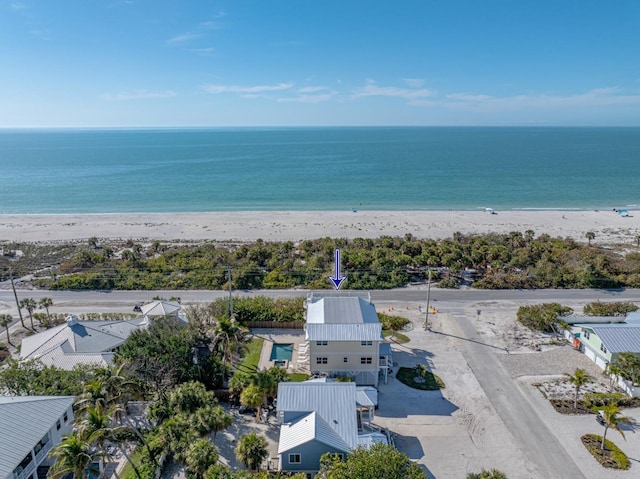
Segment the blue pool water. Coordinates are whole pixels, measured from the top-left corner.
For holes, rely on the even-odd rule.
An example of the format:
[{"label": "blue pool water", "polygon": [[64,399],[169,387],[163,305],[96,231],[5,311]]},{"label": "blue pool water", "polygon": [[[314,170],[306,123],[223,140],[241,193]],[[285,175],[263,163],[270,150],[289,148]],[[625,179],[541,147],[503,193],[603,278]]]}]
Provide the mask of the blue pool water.
[{"label": "blue pool water", "polygon": [[291,361],[292,358],[293,344],[284,344],[274,343],[272,347],[271,355],[269,360],[284,360]]}]

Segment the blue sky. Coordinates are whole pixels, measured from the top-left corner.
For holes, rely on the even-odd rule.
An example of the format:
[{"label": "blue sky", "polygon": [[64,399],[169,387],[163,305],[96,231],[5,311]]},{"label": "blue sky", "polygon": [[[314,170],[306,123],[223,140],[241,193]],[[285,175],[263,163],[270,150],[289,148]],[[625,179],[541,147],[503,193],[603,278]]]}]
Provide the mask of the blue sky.
[{"label": "blue sky", "polygon": [[0,0],[0,127],[287,126],[356,125],[640,125],[640,0],[367,0],[183,0]]}]

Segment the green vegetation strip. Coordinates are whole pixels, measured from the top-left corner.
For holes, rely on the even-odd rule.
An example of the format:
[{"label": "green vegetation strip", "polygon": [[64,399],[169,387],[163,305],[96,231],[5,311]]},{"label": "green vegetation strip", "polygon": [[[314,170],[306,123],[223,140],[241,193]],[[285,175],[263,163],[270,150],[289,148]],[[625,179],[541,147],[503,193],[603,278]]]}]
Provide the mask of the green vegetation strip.
[{"label": "green vegetation strip", "polygon": [[396,331],[388,330],[383,330],[383,334],[384,338],[396,343],[401,344],[403,344],[409,342],[410,340],[407,336],[403,334]]},{"label": "green vegetation strip", "polygon": [[441,378],[429,371],[421,371],[416,368],[401,367],[396,376],[399,381],[410,387],[421,390],[435,390],[444,389],[445,385]]},{"label": "green vegetation strip", "polygon": [[581,437],[582,442],[595,459],[605,468],[627,470],[630,466],[630,462],[625,453],[621,450],[612,442],[608,440],[605,441],[605,448],[601,450],[602,437],[594,434],[588,434]]},{"label": "green vegetation strip", "polygon": [[255,371],[257,370],[261,352],[263,345],[264,339],[255,337],[247,344],[247,348],[245,354],[237,369],[244,372]]},{"label": "green vegetation strip", "polygon": [[303,382],[310,378],[310,375],[303,373],[290,373],[288,377],[290,382]]}]

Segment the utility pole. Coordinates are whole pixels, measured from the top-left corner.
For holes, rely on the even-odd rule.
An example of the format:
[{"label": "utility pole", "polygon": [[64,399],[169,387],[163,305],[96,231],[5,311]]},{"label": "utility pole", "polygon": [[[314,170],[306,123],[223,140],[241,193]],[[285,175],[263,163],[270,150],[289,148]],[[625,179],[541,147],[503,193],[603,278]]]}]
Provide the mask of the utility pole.
[{"label": "utility pole", "polygon": [[26,329],[19,302],[14,283],[13,274],[13,270],[11,269],[9,270],[10,276],[11,284],[14,295],[15,300],[18,311],[19,316],[22,326]]},{"label": "utility pole", "polygon": [[431,271],[429,268],[428,273],[428,279],[427,298],[426,307],[425,322],[424,329],[425,331],[429,329],[429,322],[428,324],[429,316],[429,311],[430,295],[431,275]]},{"label": "utility pole", "polygon": [[233,316],[233,310],[232,289],[232,282],[231,269],[229,265],[227,265],[228,282],[229,296],[229,309],[228,316],[230,320]]}]

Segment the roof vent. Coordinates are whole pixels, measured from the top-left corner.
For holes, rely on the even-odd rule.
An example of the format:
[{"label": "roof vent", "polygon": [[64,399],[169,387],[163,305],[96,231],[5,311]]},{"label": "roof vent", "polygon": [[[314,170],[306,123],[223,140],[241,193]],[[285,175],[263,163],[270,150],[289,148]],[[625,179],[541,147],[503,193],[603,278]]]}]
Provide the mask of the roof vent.
[{"label": "roof vent", "polygon": [[78,317],[75,315],[70,315],[65,318],[67,325],[72,326],[78,324]]}]

